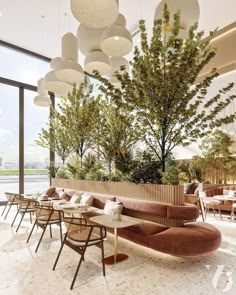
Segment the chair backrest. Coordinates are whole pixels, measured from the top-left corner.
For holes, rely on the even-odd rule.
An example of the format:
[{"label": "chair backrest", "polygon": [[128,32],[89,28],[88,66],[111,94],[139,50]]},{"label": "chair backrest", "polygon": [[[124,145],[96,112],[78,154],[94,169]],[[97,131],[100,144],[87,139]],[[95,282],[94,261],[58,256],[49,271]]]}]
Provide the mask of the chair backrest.
[{"label": "chair backrest", "polygon": [[64,221],[67,230],[66,237],[67,238],[68,238],[73,242],[85,243],[88,242],[96,242],[100,241],[106,237],[106,229],[104,226],[87,224],[87,223],[86,219],[82,218],[74,218],[64,217],[63,221]]},{"label": "chair backrest", "polygon": [[25,198],[25,197],[21,195],[17,195],[15,199],[18,204],[19,204],[20,208],[22,207],[33,208],[34,205],[36,201],[32,199],[29,198]]},{"label": "chair backrest", "polygon": [[43,222],[58,221],[62,221],[62,212],[51,207],[47,206],[39,205],[38,204],[34,206],[35,210],[36,218],[37,220]]},{"label": "chair backrest", "polygon": [[12,202],[15,201],[16,197],[18,194],[15,193],[5,192],[5,195],[8,202]]}]

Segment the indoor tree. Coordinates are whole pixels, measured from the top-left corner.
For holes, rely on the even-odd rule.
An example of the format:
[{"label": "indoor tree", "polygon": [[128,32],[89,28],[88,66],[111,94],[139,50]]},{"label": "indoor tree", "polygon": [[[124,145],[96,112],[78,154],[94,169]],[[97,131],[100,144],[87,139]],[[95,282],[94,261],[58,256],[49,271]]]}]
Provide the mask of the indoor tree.
[{"label": "indoor tree", "polygon": [[138,129],[137,124],[133,115],[129,114],[125,109],[118,108],[108,101],[103,100],[100,104],[99,121],[100,121],[98,130],[97,131],[97,142],[99,150],[101,157],[106,164],[108,168],[110,174],[114,165],[115,165],[114,169],[121,167],[122,164],[120,162],[121,154],[124,158],[128,154],[129,154],[132,148],[139,138],[139,133]]},{"label": "indoor tree", "polygon": [[144,20],[140,20],[141,49],[135,48],[132,64],[132,74],[124,73],[115,75],[121,84],[121,88],[117,89],[106,79],[96,74],[102,84],[99,89],[120,107],[124,107],[137,117],[143,134],[142,139],[153,152],[162,164],[162,173],[166,168],[166,160],[174,148],[178,145],[186,146],[207,134],[211,130],[234,121],[236,116],[232,114],[219,118],[219,114],[233,101],[236,96],[228,94],[235,84],[230,83],[223,88],[213,97],[206,101],[206,94],[212,82],[218,75],[215,68],[199,82],[198,77],[204,67],[216,54],[215,50],[210,47],[210,41],[214,35],[212,31],[207,39],[203,39],[204,31],[198,32],[198,25],[194,24],[190,27],[187,39],[183,39],[179,36],[180,26],[180,12],[175,13],[172,21],[166,4],[163,14],[163,19],[155,20],[151,38],[149,42]]},{"label": "indoor tree", "polygon": [[94,133],[97,128],[98,120],[98,99],[94,99],[92,94],[93,88],[89,86],[88,91],[84,91],[84,85],[82,84],[78,89],[74,88],[71,94],[69,93],[67,97],[61,100],[58,105],[59,111],[61,114],[61,123],[67,132],[68,139],[74,152],[80,157],[80,163],[82,168],[83,157],[86,152],[87,151],[94,146]]},{"label": "indoor tree", "polygon": [[[62,161],[63,165],[64,165],[66,159],[70,154],[72,151],[72,147],[70,142],[68,138],[68,131],[62,123],[62,118],[61,114],[54,109],[51,109],[51,116],[48,123],[47,124],[48,128],[46,129],[42,128],[40,133],[37,135],[39,136],[36,142],[38,145],[44,148],[47,148],[54,152],[59,156]],[[52,162],[50,165],[54,165]]]}]

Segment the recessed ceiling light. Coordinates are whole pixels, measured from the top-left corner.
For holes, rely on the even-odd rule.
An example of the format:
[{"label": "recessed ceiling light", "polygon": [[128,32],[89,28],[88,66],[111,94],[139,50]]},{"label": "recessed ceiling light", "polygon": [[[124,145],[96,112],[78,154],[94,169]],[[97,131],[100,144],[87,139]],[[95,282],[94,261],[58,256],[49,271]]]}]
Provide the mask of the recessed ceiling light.
[{"label": "recessed ceiling light", "polygon": [[116,36],[113,38],[117,41],[120,39],[118,38],[120,37]]},{"label": "recessed ceiling light", "polygon": [[0,12],[0,16],[2,16],[2,12]]}]

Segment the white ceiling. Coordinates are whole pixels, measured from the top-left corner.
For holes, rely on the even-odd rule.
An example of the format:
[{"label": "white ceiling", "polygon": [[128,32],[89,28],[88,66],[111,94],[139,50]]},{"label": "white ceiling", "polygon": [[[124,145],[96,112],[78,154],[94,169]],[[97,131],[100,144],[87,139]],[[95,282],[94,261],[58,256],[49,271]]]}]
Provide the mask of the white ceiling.
[{"label": "white ceiling", "polygon": [[[79,24],[70,12],[70,0],[0,0],[0,39],[4,41],[8,42],[52,58],[60,55],[60,42],[62,35],[69,31],[75,33]],[[200,16],[199,25],[200,29],[211,30],[217,27],[221,28],[235,21],[236,17],[236,0],[199,0],[200,8]],[[156,7],[161,0],[119,0],[120,12],[125,15],[127,22],[127,27],[132,33],[138,28],[138,22],[141,18],[145,19],[149,28],[151,28]],[[134,44],[137,42],[134,39]]]}]

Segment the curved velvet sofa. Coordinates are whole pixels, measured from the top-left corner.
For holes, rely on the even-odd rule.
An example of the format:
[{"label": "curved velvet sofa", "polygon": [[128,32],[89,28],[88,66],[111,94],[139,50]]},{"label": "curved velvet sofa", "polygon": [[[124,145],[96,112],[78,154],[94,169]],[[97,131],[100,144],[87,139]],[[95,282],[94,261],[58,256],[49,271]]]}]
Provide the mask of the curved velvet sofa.
[{"label": "curved velvet sofa", "polygon": [[[155,250],[176,256],[197,256],[207,254],[216,250],[221,245],[221,234],[219,230],[213,226],[207,223],[192,221],[197,219],[199,215],[199,209],[195,206],[179,206],[162,204],[121,197],[117,197],[92,193],[94,197],[93,206],[103,210],[106,200],[118,201],[123,203],[123,209],[122,214],[129,216],[138,217],[144,219],[143,223],[134,226],[118,229],[118,235],[123,238],[144,246],[149,247]],[[167,219],[168,220],[174,219],[183,220],[183,226],[179,227],[172,227],[151,221],[156,215]],[[87,218],[100,214],[102,214],[102,210],[87,213]],[[74,194],[76,191],[67,191],[68,197]]]},{"label": "curved velvet sofa", "polygon": [[[213,197],[217,195],[223,195],[223,191],[225,190],[229,190],[236,191],[236,185],[225,185],[223,186],[213,187],[206,189],[203,190],[205,194],[206,197]],[[232,207],[232,202],[230,201],[222,201],[219,207],[221,210],[230,211],[231,213]]]}]

